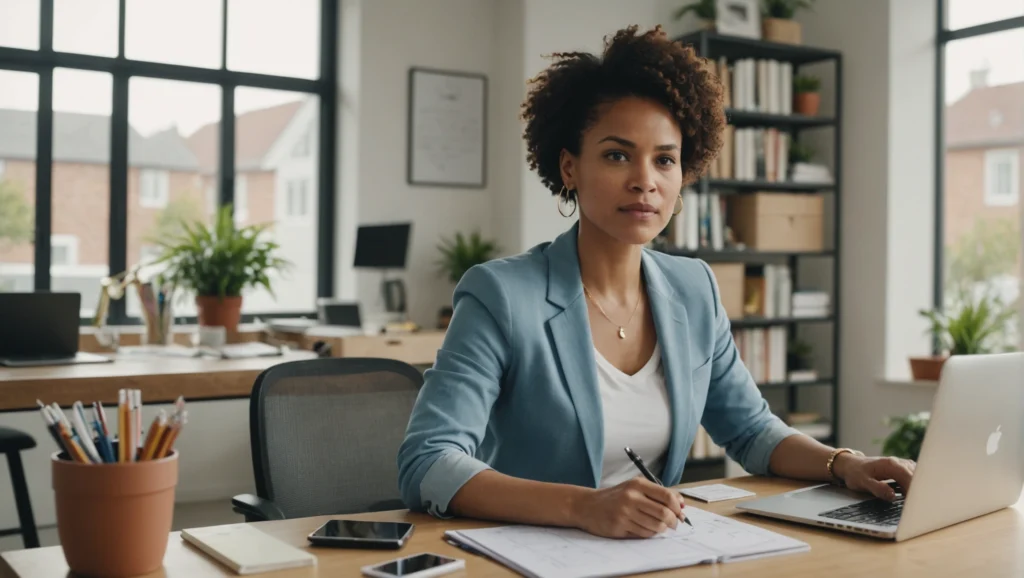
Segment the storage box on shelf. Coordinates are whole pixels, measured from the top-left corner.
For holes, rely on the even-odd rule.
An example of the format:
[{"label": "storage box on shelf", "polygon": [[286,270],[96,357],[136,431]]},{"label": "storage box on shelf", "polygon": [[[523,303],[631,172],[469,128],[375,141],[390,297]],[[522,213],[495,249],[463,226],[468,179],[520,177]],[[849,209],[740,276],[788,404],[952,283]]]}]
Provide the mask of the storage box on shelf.
[{"label": "storage box on shelf", "polygon": [[737,242],[745,244],[749,248],[761,251],[778,251],[811,252],[824,250],[824,198],[819,195],[798,195],[756,193],[736,196],[729,199],[728,221]]}]

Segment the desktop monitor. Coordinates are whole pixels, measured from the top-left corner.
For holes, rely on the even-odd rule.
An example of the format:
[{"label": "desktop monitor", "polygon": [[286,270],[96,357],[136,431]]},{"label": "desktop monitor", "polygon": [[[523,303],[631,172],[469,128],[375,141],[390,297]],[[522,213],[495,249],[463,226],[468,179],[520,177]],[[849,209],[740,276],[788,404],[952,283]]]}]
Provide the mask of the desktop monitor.
[{"label": "desktop monitor", "polygon": [[405,269],[411,227],[411,223],[397,223],[395,224],[367,225],[358,227],[355,251],[354,268]]}]

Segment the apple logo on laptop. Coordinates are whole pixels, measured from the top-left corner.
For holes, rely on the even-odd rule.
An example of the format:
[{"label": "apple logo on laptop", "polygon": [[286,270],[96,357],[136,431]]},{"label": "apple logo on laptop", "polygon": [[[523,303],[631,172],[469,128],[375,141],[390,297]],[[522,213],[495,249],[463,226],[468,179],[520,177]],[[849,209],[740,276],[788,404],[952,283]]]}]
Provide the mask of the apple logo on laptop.
[{"label": "apple logo on laptop", "polygon": [[989,435],[987,442],[986,449],[986,453],[990,456],[994,454],[998,451],[999,442],[1002,435],[1001,430],[1001,425],[997,426],[997,430]]}]

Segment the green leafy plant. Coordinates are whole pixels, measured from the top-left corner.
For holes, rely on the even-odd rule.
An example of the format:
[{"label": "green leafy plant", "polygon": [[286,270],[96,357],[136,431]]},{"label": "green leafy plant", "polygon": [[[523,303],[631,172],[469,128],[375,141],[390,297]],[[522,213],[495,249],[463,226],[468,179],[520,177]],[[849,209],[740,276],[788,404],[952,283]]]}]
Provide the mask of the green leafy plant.
[{"label": "green leafy plant", "polygon": [[454,239],[443,239],[438,246],[441,256],[437,263],[439,276],[446,276],[452,283],[457,283],[472,266],[491,260],[501,250],[494,241],[483,239],[479,233],[475,231],[467,237],[460,232],[456,233]]},{"label": "green leafy plant", "polygon": [[981,354],[1004,350],[1005,346],[998,343],[998,337],[1002,332],[1006,324],[1014,315],[1014,309],[1005,306],[998,299],[983,296],[976,300],[965,298],[958,312],[950,314],[935,310],[922,310],[918,313],[930,321],[929,331],[939,344],[942,351],[947,351],[952,355],[962,355]]},{"label": "green leafy plant", "polygon": [[697,17],[706,20],[714,20],[716,17],[716,11],[715,0],[699,0],[679,8],[675,11],[673,16],[675,20],[681,19],[689,12],[694,12]]},{"label": "green leafy plant", "polygon": [[219,209],[213,224],[209,226],[201,222],[181,220],[180,233],[168,239],[160,239],[161,254],[153,264],[167,264],[162,274],[164,279],[178,288],[193,292],[198,296],[212,296],[227,297],[240,296],[244,288],[263,287],[273,295],[269,276],[271,272],[285,270],[292,264],[276,255],[280,246],[263,235],[269,225],[252,225],[239,228],[235,225],[230,204]]},{"label": "green leafy plant", "polygon": [[790,163],[807,163],[811,162],[816,152],[814,148],[809,145],[793,140],[790,146],[788,158]]},{"label": "green leafy plant", "polygon": [[762,0],[762,14],[767,17],[785,19],[792,19],[797,11],[801,9],[812,9],[814,0]]},{"label": "green leafy plant", "polygon": [[813,349],[811,345],[805,341],[800,339],[794,339],[789,342],[787,349],[787,367],[792,370],[803,370],[810,369],[813,358],[812,353]]},{"label": "green leafy plant", "polygon": [[794,94],[805,93],[811,93],[818,92],[820,88],[820,80],[818,77],[811,75],[801,75],[799,74],[793,77],[793,90]]},{"label": "green leafy plant", "polygon": [[917,461],[921,450],[921,446],[930,420],[930,412],[919,412],[902,416],[890,417],[886,419],[886,425],[891,428],[891,433],[883,440],[882,451],[883,455],[897,457]]}]

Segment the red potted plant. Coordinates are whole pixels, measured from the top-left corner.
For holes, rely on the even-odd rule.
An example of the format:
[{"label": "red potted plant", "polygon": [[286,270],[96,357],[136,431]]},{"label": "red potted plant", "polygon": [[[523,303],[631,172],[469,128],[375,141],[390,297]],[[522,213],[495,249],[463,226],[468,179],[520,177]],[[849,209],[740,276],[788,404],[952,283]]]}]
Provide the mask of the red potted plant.
[{"label": "red potted plant", "polygon": [[223,326],[229,336],[237,333],[244,289],[262,287],[273,295],[270,276],[273,272],[283,270],[290,266],[289,262],[277,256],[279,245],[265,235],[269,225],[253,225],[238,227],[235,223],[230,204],[218,210],[214,224],[182,221],[180,232],[171,238],[160,241],[162,253],[153,265],[165,264],[164,279],[172,285],[195,295],[200,326]]}]

